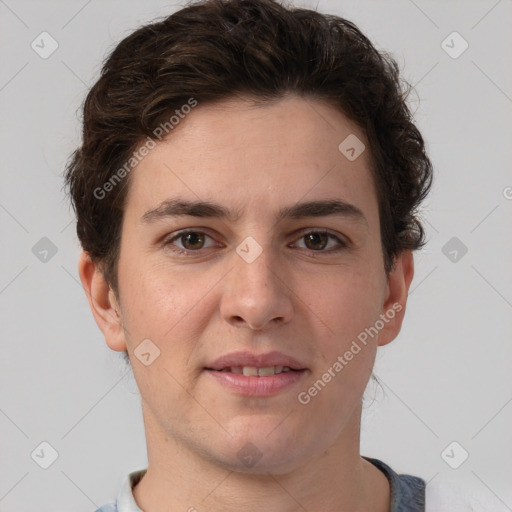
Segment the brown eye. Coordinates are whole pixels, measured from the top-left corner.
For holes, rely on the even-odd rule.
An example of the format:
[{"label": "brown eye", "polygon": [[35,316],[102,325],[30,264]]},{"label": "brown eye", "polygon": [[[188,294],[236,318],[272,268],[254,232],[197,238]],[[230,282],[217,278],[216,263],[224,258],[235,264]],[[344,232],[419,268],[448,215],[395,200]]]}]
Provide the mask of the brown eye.
[{"label": "brown eye", "polygon": [[164,241],[164,246],[177,253],[182,254],[202,253],[204,249],[208,249],[214,247],[215,243],[212,237],[201,231],[197,231],[189,230],[178,233]]},{"label": "brown eye", "polygon": [[327,245],[329,239],[329,235],[325,233],[309,233],[303,237],[305,241],[305,244],[308,249],[315,250],[320,250],[324,249]]},{"label": "brown eye", "polygon": [[203,247],[205,239],[204,234],[196,232],[190,232],[184,234],[180,236],[181,243],[184,248],[190,250],[195,250],[200,249]]},{"label": "brown eye", "polygon": [[300,237],[295,245],[303,249],[315,252],[328,253],[332,253],[336,251],[345,249],[348,244],[337,236],[327,231],[310,231]]}]

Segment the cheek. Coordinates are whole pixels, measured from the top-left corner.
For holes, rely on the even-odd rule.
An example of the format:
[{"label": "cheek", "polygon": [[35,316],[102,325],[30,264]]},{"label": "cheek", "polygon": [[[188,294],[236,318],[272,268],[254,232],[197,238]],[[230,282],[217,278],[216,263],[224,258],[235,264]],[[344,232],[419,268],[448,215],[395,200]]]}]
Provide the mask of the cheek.
[{"label": "cheek", "polygon": [[[316,314],[309,315],[318,327],[313,335],[316,339],[316,343],[319,354],[318,364],[315,368],[308,384],[314,386],[312,393],[317,393],[314,407],[324,411],[322,415],[328,414],[335,418],[344,418],[358,402],[364,391],[373,368],[377,347],[377,338],[365,337],[366,329],[374,324],[380,313],[384,282],[379,274],[371,271],[347,272],[336,273],[336,278],[325,281],[323,286],[308,294],[308,309]],[[326,413],[324,407],[331,411]]]},{"label": "cheek", "polygon": [[330,269],[329,275],[312,279],[306,279],[301,290],[298,294],[309,309],[324,327],[330,338],[336,341],[336,348],[340,348],[348,341],[355,338],[363,330],[374,323],[380,312],[382,305],[385,283],[381,275],[370,268],[358,270],[343,268],[335,270]]},{"label": "cheek", "polygon": [[184,319],[194,314],[198,305],[203,303],[205,293],[213,284],[209,284],[207,279],[199,283],[195,282],[193,273],[189,269],[181,270],[167,264],[150,264],[142,258],[138,259],[134,259],[120,266],[119,275],[123,283],[123,312],[132,331],[144,336],[163,341],[171,332],[179,330]]},{"label": "cheek", "polygon": [[319,357],[304,391],[307,395],[305,399],[311,398],[311,406],[318,414],[320,428],[323,421],[332,423],[330,427],[334,436],[343,427],[342,423],[350,416],[354,408],[358,405],[366,387],[374,365],[377,347],[377,338],[364,338],[365,329],[373,325],[380,312],[378,298],[380,293],[372,282],[359,281],[356,287],[348,280],[336,282],[336,286],[330,286],[322,301],[318,298],[314,306],[315,295],[310,299],[311,307],[318,311],[323,323],[329,327],[328,331],[320,327],[315,334]]}]

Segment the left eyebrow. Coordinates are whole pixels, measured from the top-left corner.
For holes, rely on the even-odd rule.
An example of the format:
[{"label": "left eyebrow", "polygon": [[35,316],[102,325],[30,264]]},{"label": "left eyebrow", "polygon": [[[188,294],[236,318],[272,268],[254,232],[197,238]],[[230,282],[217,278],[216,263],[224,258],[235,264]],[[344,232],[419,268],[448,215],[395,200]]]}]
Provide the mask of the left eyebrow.
[{"label": "left eyebrow", "polygon": [[368,222],[364,214],[359,208],[352,204],[335,199],[330,200],[324,200],[304,202],[288,207],[283,208],[278,212],[277,219],[284,219],[288,218],[297,219],[312,217],[337,216],[349,218],[358,222],[366,224],[368,227]]},{"label": "left eyebrow", "polygon": [[[230,210],[223,206],[209,201],[191,201],[180,199],[167,199],[156,207],[145,212],[141,219],[142,223],[150,223],[167,217],[188,216],[207,218],[217,218],[229,220],[235,222],[241,217],[242,212]],[[362,211],[354,205],[337,199],[302,202],[280,209],[276,216],[276,220],[299,219],[311,217],[319,217],[336,216],[350,219],[368,226],[368,222]]]}]

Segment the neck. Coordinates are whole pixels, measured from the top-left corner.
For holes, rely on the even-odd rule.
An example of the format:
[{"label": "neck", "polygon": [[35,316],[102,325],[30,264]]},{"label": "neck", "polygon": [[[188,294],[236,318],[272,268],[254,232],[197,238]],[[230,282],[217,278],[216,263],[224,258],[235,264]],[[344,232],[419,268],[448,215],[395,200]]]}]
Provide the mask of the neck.
[{"label": "neck", "polygon": [[307,510],[320,510],[331,512],[389,512],[390,496],[389,484],[384,474],[359,455],[359,439],[361,406],[353,415],[335,443],[327,450],[322,453],[284,471],[269,470],[258,473],[243,472],[221,464],[185,443],[166,435],[159,427],[153,416],[143,407],[148,453],[148,470],[133,492],[135,500],[142,510],[153,512],[176,512],[180,511],[199,512],[230,512],[239,511],[240,507],[283,512],[297,512]]}]

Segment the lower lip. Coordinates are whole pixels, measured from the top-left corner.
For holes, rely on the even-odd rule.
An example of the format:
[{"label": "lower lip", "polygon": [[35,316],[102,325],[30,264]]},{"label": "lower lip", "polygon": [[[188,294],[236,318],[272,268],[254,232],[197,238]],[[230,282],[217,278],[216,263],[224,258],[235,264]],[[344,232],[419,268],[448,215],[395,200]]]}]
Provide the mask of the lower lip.
[{"label": "lower lip", "polygon": [[285,372],[271,376],[260,377],[252,376],[246,376],[229,372],[212,370],[206,369],[205,371],[223,385],[238,394],[250,396],[270,396],[274,395],[298,382],[305,374],[306,370],[293,371]]}]

